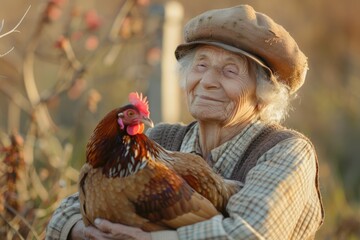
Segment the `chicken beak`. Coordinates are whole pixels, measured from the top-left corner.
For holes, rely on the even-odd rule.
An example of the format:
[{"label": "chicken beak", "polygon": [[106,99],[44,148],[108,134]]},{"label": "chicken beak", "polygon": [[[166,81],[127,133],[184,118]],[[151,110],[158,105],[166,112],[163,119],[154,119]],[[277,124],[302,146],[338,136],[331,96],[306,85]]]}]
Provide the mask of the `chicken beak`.
[{"label": "chicken beak", "polygon": [[154,127],[154,123],[153,122],[150,118],[146,117],[143,117],[141,120],[141,122],[148,126],[148,127],[152,127],[150,128]]}]

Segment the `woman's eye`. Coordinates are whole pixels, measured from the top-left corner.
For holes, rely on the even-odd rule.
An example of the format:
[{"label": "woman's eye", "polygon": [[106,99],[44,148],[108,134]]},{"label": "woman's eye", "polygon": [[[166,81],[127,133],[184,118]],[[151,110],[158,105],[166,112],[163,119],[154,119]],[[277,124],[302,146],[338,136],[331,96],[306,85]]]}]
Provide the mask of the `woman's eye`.
[{"label": "woman's eye", "polygon": [[200,70],[205,70],[207,66],[205,63],[197,63],[196,65],[196,69],[202,71]]},{"label": "woman's eye", "polygon": [[238,75],[238,69],[234,67],[226,67],[224,70],[225,73],[227,74]]},{"label": "woman's eye", "polygon": [[204,64],[198,64],[197,66],[200,68],[205,68],[207,66]]}]

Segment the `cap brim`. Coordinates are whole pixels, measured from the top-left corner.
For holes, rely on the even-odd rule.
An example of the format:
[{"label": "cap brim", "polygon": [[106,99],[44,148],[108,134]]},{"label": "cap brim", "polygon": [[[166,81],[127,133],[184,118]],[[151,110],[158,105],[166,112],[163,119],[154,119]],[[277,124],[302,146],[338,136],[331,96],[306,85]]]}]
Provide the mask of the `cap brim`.
[{"label": "cap brim", "polygon": [[175,51],[175,56],[177,60],[178,60],[184,56],[192,49],[198,45],[209,45],[219,47],[231,52],[238,54],[244,55],[254,61],[267,70],[271,74],[273,74],[272,70],[260,59],[254,55],[243,50],[223,43],[211,41],[192,41],[192,42],[179,45]]}]

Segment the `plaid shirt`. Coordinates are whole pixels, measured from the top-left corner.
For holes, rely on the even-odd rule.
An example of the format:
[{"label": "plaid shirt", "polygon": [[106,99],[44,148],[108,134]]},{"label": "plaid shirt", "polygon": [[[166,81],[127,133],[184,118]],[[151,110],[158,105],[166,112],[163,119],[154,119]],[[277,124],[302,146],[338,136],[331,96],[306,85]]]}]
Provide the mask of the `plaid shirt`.
[{"label": "plaid shirt", "polygon": [[80,212],[80,204],[78,196],[78,193],[76,193],[64,199],[54,213],[47,227],[46,232],[46,240],[56,240],[60,239],[63,240],[67,240],[71,229],[78,221],[82,219],[82,216]]},{"label": "plaid shirt", "polygon": [[[177,231],[163,231],[152,233],[152,239],[269,239],[313,239],[323,220],[322,208],[316,185],[317,163],[314,150],[310,143],[304,139],[294,137],[280,142],[258,159],[257,165],[248,172],[245,185],[238,193],[232,196],[227,206],[230,217],[226,218],[220,215],[216,216],[209,220],[177,229]],[[248,126],[234,138],[211,151],[214,170],[226,178],[230,177],[234,167],[253,139],[265,126],[258,120]],[[71,228],[80,218],[77,193],[64,200],[55,213],[48,226],[47,233],[47,239],[58,239],[62,236],[66,238]],[[184,152],[200,153],[198,127],[196,123],[186,134],[180,150]]]}]

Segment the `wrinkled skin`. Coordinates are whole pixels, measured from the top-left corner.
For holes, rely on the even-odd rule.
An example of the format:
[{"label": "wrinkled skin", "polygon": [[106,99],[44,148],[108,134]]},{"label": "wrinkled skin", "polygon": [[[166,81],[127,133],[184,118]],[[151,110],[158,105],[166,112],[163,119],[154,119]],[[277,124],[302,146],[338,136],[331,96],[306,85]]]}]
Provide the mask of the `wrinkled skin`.
[{"label": "wrinkled skin", "polygon": [[254,72],[252,69],[253,66],[246,57],[231,53],[225,50],[216,47],[208,46],[202,46],[197,49],[191,69],[186,79],[185,89],[189,110],[193,117],[198,120],[200,129],[200,143],[203,157],[207,158],[211,150],[222,144],[238,134],[243,128],[247,124],[258,116],[258,109],[256,95],[256,80]]},{"label": "wrinkled skin", "polygon": [[255,77],[251,70],[248,68],[249,64],[246,58],[215,47],[205,46],[197,50],[191,70],[186,79],[185,89],[190,112],[199,122],[209,123],[213,122],[224,126],[235,125],[253,116],[256,105],[256,97],[255,93],[256,85]]}]

